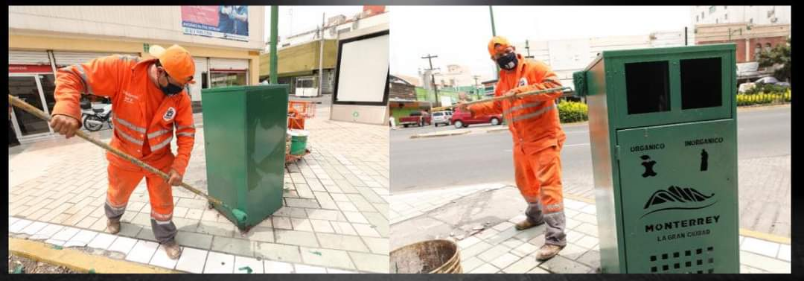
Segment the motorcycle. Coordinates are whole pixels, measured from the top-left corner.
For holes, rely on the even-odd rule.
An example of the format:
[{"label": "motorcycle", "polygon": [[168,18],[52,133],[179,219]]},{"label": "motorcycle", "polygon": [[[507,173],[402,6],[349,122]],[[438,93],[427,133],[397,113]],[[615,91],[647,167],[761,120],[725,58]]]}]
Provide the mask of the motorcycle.
[{"label": "motorcycle", "polygon": [[82,117],[82,123],[86,129],[93,132],[98,131],[103,127],[104,123],[108,123],[110,129],[113,128],[112,115],[112,104],[92,104],[88,102],[81,101]]}]

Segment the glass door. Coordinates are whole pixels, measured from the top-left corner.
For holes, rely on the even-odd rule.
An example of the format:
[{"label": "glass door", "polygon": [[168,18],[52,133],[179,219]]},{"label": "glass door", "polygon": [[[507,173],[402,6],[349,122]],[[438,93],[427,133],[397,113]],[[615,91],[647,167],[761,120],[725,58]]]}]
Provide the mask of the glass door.
[{"label": "glass door", "polygon": [[[44,96],[42,92],[42,87],[38,75],[27,75],[23,76],[9,76],[9,90],[10,94],[26,102],[48,114],[50,110],[44,106]],[[52,133],[47,122],[23,110],[16,108],[12,108],[12,122],[19,137],[23,138]]]}]

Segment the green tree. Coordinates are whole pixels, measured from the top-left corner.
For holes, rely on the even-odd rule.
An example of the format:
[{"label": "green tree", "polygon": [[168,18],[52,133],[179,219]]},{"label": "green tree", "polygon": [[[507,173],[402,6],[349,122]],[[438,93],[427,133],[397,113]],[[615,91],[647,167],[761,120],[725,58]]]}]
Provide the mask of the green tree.
[{"label": "green tree", "polygon": [[774,77],[781,81],[788,81],[791,77],[791,57],[790,59],[791,48],[790,39],[788,39],[786,44],[782,44],[778,45],[769,51],[763,51],[759,54],[758,61],[760,67],[774,67],[781,64],[781,67],[774,71]]}]

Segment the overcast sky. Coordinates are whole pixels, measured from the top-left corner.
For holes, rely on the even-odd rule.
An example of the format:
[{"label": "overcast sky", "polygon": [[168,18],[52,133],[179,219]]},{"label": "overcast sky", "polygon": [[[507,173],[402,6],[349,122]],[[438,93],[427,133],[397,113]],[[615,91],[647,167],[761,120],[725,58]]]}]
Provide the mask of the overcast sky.
[{"label": "overcast sky", "polygon": [[[391,73],[416,76],[419,68],[429,68],[428,61],[420,58],[428,54],[439,55],[433,61],[434,67],[445,69],[447,64],[458,64],[468,66],[474,75],[480,75],[486,78],[494,78],[494,65],[488,58],[486,45],[492,34],[488,6],[389,6],[391,35],[390,65]],[[496,32],[514,42],[528,40],[554,40],[629,35],[647,35],[652,32],[663,31],[681,31],[691,23],[690,6],[493,6]],[[311,29],[321,24],[321,14],[326,11],[327,17],[343,14],[349,17],[362,11],[362,6],[279,6],[279,35],[284,36]],[[270,7],[266,7],[266,38],[270,37]]]},{"label": "overcast sky", "polygon": [[[349,18],[361,12],[364,6],[279,6],[278,11],[279,23],[278,21],[279,36],[282,37],[314,29],[321,25],[322,21],[322,13],[328,18],[341,14]],[[270,38],[271,10],[271,6],[265,6],[265,17],[265,41],[268,42]]]},{"label": "overcast sky", "polygon": [[[446,64],[458,64],[468,66],[473,75],[480,75],[486,78],[493,78],[495,69],[487,51],[487,44],[492,35],[489,6],[451,6],[437,7],[415,6],[398,6],[391,9],[391,73],[416,76],[419,68],[429,68],[427,60],[420,58],[428,53],[438,55],[432,64],[444,71]],[[681,31],[690,24],[691,7],[687,6],[653,7],[559,6],[493,6],[496,34],[506,37],[512,42],[572,39],[627,35],[647,35],[652,32],[661,31]]]}]

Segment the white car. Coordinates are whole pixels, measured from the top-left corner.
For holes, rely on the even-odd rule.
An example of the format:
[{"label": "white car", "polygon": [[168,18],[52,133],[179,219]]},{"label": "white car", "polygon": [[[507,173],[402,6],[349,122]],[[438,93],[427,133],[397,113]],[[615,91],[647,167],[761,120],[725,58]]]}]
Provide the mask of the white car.
[{"label": "white car", "polygon": [[439,112],[434,112],[432,116],[432,122],[436,127],[440,124],[449,125],[452,114],[452,112],[450,111],[437,111]]},{"label": "white car", "polygon": [[749,83],[744,83],[739,85],[738,91],[739,93],[743,93],[752,89],[756,87],[756,85],[755,83],[747,82]]}]

